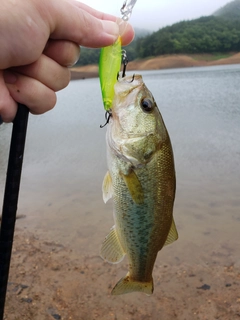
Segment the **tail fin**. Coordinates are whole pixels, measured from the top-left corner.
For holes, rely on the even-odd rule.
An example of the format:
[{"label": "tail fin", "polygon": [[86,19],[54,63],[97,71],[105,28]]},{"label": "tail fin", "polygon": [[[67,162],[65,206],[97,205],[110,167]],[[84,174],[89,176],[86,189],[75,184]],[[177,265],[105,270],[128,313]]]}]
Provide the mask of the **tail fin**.
[{"label": "tail fin", "polygon": [[129,278],[129,272],[124,278],[120,279],[113,289],[112,290],[111,294],[114,295],[119,295],[134,292],[142,292],[148,295],[151,295],[153,292],[153,280],[152,280],[149,282],[145,282],[135,281]]}]

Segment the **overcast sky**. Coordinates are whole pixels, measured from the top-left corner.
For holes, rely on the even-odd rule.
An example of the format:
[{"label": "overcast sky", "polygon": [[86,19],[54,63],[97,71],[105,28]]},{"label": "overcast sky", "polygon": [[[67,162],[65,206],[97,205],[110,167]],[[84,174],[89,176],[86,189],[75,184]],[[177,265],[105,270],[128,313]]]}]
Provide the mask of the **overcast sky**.
[{"label": "overcast sky", "polygon": [[[130,21],[133,26],[150,30],[157,30],[162,27],[183,20],[193,19],[205,15],[209,15],[218,9],[231,1],[232,0],[137,0]],[[96,9],[119,16],[120,16],[120,9],[124,1],[122,0],[83,0],[81,1]]]}]

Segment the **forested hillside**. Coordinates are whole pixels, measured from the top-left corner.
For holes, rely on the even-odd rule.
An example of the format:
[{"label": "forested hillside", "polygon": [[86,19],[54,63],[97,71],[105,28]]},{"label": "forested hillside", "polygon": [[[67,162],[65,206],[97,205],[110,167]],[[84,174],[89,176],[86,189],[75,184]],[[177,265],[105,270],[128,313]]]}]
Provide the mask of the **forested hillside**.
[{"label": "forested hillside", "polygon": [[136,50],[140,58],[165,54],[182,53],[210,53],[219,52],[240,51],[240,19],[238,20],[225,19],[221,17],[212,16],[209,16],[189,21],[184,21],[174,24],[171,26],[163,28],[149,36],[138,40],[136,44]]},{"label": "forested hillside", "polygon": [[140,58],[165,54],[182,53],[212,53],[221,52],[240,51],[240,0],[234,0],[218,10],[212,15],[188,21],[183,21],[161,29],[149,36],[138,40],[136,44],[136,50]]},{"label": "forested hillside", "polygon": [[227,19],[240,19],[240,0],[236,0],[227,4],[223,7],[218,10],[214,13],[215,16],[219,16],[224,18]]},{"label": "forested hillside", "polygon": [[[139,34],[137,38],[127,47],[127,51],[129,60],[133,60],[139,58],[144,58],[167,54],[176,54],[181,53],[185,54],[202,53],[215,53],[236,52],[240,51],[240,0],[235,0],[222,7],[210,16],[202,17],[193,20],[183,21],[163,28],[149,35]],[[83,48],[79,64],[84,65],[98,63],[99,55],[99,50],[87,49]]]}]

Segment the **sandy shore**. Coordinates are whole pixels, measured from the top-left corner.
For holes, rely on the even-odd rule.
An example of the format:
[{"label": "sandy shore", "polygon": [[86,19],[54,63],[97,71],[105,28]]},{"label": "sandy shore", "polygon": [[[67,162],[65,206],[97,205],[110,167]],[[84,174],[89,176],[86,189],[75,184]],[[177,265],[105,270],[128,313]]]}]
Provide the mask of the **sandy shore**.
[{"label": "sandy shore", "polygon": [[155,291],[151,298],[139,293],[115,297],[110,295],[110,291],[120,274],[125,274],[127,269],[127,262],[116,265],[111,265],[101,260],[99,256],[86,255],[82,256],[60,243],[50,242],[38,235],[22,229],[16,230],[5,312],[5,320],[51,320],[55,319],[68,320],[151,320],[167,319],[190,320],[194,319],[205,320],[219,319],[224,320],[236,320],[240,318],[240,306],[239,283],[240,279],[239,266],[230,265],[222,266],[221,261],[223,252],[215,253],[208,262],[208,266],[200,264],[188,265],[179,257],[178,263],[173,266],[166,263],[156,265],[154,269]]},{"label": "sandy shore", "polygon": [[[236,53],[231,56],[230,57],[216,60],[211,60],[211,55],[190,55],[192,56],[184,55],[173,55],[161,56],[149,59],[143,60],[138,60],[129,62],[127,69],[130,70],[154,70],[176,68],[193,67],[221,65],[232,64],[240,64],[240,53]],[[75,67],[71,69],[72,80],[90,78],[98,76],[98,65],[89,65],[87,66],[79,67]]]}]

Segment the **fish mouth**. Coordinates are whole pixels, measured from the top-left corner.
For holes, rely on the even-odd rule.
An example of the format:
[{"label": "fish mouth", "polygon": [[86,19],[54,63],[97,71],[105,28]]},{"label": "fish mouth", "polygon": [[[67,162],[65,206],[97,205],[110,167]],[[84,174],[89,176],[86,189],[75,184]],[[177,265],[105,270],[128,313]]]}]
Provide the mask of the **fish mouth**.
[{"label": "fish mouth", "polygon": [[138,74],[134,74],[131,76],[126,76],[122,78],[120,78],[119,77],[118,82],[123,83],[132,84],[130,83],[134,84],[135,82],[142,83],[143,83],[142,76]]},{"label": "fish mouth", "polygon": [[132,75],[134,76],[129,76],[122,78],[121,77],[115,85],[115,97],[117,97],[117,99],[115,99],[115,103],[113,103],[111,111],[113,116],[118,114],[119,110],[121,110],[122,106],[122,102],[124,99],[125,103],[124,101],[125,108],[126,107],[132,104],[136,97],[139,91],[141,91],[145,86],[141,75]]}]

